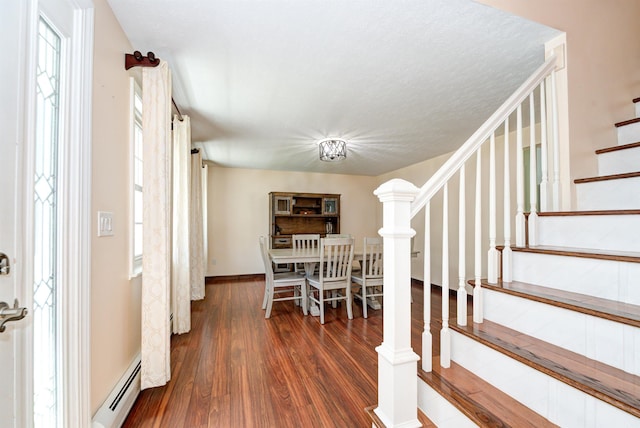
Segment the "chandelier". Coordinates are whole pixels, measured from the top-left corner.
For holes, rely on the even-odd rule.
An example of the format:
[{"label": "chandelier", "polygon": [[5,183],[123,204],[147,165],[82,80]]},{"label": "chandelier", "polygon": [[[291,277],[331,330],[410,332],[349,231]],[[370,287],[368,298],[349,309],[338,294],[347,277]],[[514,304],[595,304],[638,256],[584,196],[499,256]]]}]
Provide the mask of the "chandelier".
[{"label": "chandelier", "polygon": [[320,160],[325,161],[338,161],[342,160],[346,158],[346,141],[341,139],[330,138],[319,141],[319,154]]}]

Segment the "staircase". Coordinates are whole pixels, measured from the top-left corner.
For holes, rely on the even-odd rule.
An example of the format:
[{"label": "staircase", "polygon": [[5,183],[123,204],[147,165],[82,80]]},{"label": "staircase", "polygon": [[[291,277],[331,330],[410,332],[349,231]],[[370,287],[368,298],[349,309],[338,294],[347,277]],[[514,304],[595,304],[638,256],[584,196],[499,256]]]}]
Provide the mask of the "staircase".
[{"label": "staircase", "polygon": [[[537,246],[511,247],[511,282],[482,280],[482,307],[484,322],[475,324],[470,315],[465,326],[451,318],[451,366],[443,369],[435,358],[431,372],[419,370],[418,407],[439,427],[485,426],[640,427],[640,99],[634,99],[636,118],[617,124],[618,145],[596,151],[599,176],[576,180],[577,211],[539,213],[537,220]],[[476,281],[468,281],[472,288]]]}]

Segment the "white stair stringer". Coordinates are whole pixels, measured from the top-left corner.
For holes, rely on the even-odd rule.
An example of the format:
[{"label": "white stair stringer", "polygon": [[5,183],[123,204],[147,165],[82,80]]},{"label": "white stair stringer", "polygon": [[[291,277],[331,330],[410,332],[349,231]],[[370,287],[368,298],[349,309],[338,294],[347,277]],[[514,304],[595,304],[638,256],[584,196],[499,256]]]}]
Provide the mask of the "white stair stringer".
[{"label": "white stair stringer", "polygon": [[617,141],[618,145],[623,145],[632,143],[640,141],[640,122],[636,123],[633,123],[617,127]]},{"label": "white stair stringer", "polygon": [[621,174],[638,171],[640,168],[640,147],[634,147],[621,150],[612,151],[597,154],[598,166],[598,174],[602,176],[607,175]]},{"label": "white stair stringer", "polygon": [[635,252],[640,256],[640,215],[618,214],[620,215],[583,215],[561,216],[539,216],[538,221],[538,246],[545,246],[566,247],[616,251]]},{"label": "white stair stringer", "polygon": [[640,421],[632,415],[549,376],[453,330],[452,335],[452,360],[459,364],[552,422],[565,428],[584,427],[640,427]]},{"label": "white stair stringer", "polygon": [[423,380],[418,377],[418,407],[436,426],[441,427],[473,428],[478,426],[430,386]]},{"label": "white stair stringer", "polygon": [[635,375],[640,375],[640,329],[624,324],[508,294],[485,289],[484,315],[486,320],[492,321],[535,338],[563,348]]},{"label": "white stair stringer", "polygon": [[514,251],[512,258],[512,280],[518,281],[592,296],[636,305],[640,305],[640,289],[637,285],[640,277],[640,263],[636,263],[577,257]]},{"label": "white stair stringer", "polygon": [[[582,211],[591,210],[611,210],[640,209],[640,177],[630,177],[632,178],[616,179],[599,181],[576,184],[577,209]],[[636,232],[640,238],[640,232],[636,231]]]}]

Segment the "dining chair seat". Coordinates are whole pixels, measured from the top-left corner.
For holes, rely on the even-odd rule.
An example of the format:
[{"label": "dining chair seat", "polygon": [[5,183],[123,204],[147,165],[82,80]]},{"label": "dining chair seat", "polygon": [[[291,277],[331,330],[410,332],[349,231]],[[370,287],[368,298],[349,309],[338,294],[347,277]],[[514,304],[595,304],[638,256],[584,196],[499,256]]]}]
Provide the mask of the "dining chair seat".
[{"label": "dining chair seat", "polygon": [[[353,238],[324,238],[320,240],[320,267],[317,273],[307,278],[311,291],[309,299],[318,304],[320,312],[320,321],[323,325],[325,321],[325,303],[330,302],[334,304],[341,300],[345,300],[349,319],[353,319],[352,306],[351,281],[351,272],[354,250],[354,242]],[[327,292],[331,292],[330,296],[327,296]]]},{"label": "dining chair seat", "polygon": [[293,272],[274,273],[272,263],[269,257],[266,237],[260,236],[260,248],[263,261],[265,268],[265,291],[263,299],[262,309],[266,309],[265,318],[270,318],[273,302],[278,301],[299,301],[305,315],[307,315],[308,300],[307,299],[307,281],[305,277]]},{"label": "dining chair seat", "polygon": [[364,243],[361,264],[361,270],[356,272],[352,272],[352,281],[356,284],[361,288],[353,295],[362,301],[364,318],[368,318],[368,299],[373,299],[383,296],[383,239],[378,237],[364,238]]}]

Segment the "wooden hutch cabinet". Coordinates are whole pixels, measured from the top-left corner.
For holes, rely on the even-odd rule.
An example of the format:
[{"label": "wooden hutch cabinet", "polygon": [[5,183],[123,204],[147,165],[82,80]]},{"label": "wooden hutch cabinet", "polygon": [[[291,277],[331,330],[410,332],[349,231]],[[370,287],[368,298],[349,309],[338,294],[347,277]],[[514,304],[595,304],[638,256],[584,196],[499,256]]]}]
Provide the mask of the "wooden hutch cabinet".
[{"label": "wooden hutch cabinet", "polygon": [[270,235],[272,248],[290,248],[292,244],[291,238],[292,234],[320,234],[322,238],[328,233],[340,233],[340,194],[296,193],[272,192],[269,194],[270,200]]}]

